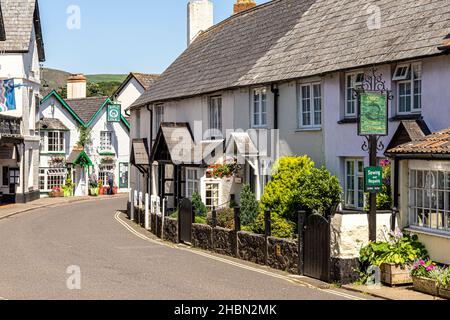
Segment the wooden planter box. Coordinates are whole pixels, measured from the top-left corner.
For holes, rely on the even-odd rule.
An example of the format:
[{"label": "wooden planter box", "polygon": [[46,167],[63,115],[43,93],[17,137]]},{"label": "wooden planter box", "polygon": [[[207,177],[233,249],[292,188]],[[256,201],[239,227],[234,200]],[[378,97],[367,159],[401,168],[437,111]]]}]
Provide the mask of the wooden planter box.
[{"label": "wooden planter box", "polygon": [[49,195],[50,198],[53,198],[64,197],[64,192],[50,192]]},{"label": "wooden planter box", "polygon": [[412,284],[413,280],[410,275],[410,271],[408,267],[395,265],[396,264],[388,264],[386,263],[381,265],[381,280],[382,282],[391,286]]},{"label": "wooden planter box", "polygon": [[440,287],[439,290],[439,296],[446,299],[450,300],[450,286],[446,286],[448,287]]},{"label": "wooden planter box", "polygon": [[432,279],[421,277],[413,277],[414,289],[414,290],[431,295],[435,296],[439,296],[439,292],[438,285],[436,281]]}]

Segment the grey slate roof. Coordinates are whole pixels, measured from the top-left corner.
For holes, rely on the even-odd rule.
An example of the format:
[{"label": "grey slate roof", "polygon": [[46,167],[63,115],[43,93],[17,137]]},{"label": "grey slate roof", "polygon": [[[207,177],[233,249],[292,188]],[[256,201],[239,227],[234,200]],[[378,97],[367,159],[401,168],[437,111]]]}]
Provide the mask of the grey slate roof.
[{"label": "grey slate roof", "polygon": [[113,96],[117,97],[124,87],[128,84],[131,79],[135,78],[142,87],[147,91],[154,82],[160,75],[158,74],[147,74],[143,73],[131,72],[118,88],[116,90]]},{"label": "grey slate roof", "polygon": [[88,97],[90,98],[74,99],[66,99],[65,101],[73,110],[83,122],[88,123],[92,118],[95,114],[105,102],[108,97]]},{"label": "grey slate roof", "polygon": [[150,166],[147,139],[133,139],[132,144],[131,160],[131,164],[132,164],[136,166]]},{"label": "grey slate roof", "polygon": [[381,0],[373,2],[381,9],[381,29],[369,29],[367,23],[370,17],[367,8],[370,3],[365,0],[275,0],[234,16],[214,26],[202,34],[191,44],[161,76],[131,107],[147,103],[197,95],[225,89],[300,78],[342,70],[400,60],[440,54],[438,47],[442,45],[444,39],[450,32],[450,0]]},{"label": "grey slate roof", "polygon": [[49,118],[45,118],[37,122],[36,126],[38,130],[52,130],[65,131],[69,131],[69,130],[59,119]]},{"label": "grey slate roof", "polygon": [[37,0],[0,0],[3,21],[6,40],[4,41],[0,41],[0,52],[28,52],[31,44],[32,27],[35,27],[38,46],[39,57],[40,61],[45,61],[45,56],[40,19],[39,8]]}]

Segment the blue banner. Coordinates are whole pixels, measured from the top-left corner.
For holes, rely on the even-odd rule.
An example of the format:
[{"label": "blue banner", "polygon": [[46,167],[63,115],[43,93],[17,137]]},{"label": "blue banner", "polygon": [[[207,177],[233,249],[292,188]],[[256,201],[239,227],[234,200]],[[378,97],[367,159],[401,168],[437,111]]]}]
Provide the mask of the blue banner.
[{"label": "blue banner", "polygon": [[5,80],[0,80],[0,112],[3,112],[12,110],[16,110],[15,95],[15,91],[14,80],[12,79],[9,79]]}]

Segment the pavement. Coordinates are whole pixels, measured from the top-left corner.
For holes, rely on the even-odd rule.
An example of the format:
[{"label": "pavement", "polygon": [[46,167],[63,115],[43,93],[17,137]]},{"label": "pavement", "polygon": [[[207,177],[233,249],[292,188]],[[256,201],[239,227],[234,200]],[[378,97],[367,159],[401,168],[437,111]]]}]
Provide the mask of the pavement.
[{"label": "pavement", "polygon": [[378,297],[387,300],[405,300],[409,301],[414,300],[436,301],[441,300],[446,300],[440,298],[414,291],[412,286],[400,286],[396,287],[380,286],[374,286],[352,285],[343,285],[342,288],[355,292],[366,294],[370,295],[374,297]]},{"label": "pavement", "polygon": [[171,245],[153,237],[131,222],[120,211],[126,209],[127,198],[100,198],[55,205],[51,203],[23,214],[16,214],[0,221],[0,242],[2,246],[0,253],[0,299],[17,300],[31,299],[42,300],[108,300],[231,300],[377,300],[377,298],[336,287],[321,287],[308,283],[309,279],[293,276],[267,268],[180,245]]}]

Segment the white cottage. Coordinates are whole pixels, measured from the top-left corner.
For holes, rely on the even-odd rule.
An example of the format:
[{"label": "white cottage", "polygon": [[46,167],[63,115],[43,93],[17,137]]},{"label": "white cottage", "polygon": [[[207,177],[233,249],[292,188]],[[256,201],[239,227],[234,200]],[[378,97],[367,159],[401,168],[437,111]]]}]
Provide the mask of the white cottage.
[{"label": "white cottage", "polygon": [[17,202],[22,203],[38,199],[40,195],[38,185],[39,136],[36,132],[35,123],[35,110],[40,98],[40,90],[41,76],[40,63],[45,62],[45,56],[38,2],[37,0],[0,0],[0,144],[0,203],[6,203]]},{"label": "white cottage", "polygon": [[89,179],[93,174],[107,186],[109,176],[114,175],[114,183],[119,192],[127,192],[129,187],[129,134],[130,126],[127,120],[119,109],[115,109],[116,104],[108,97],[86,97],[86,78],[82,75],[72,75],[68,81],[68,99],[63,99],[54,90],[42,100],[37,114],[41,143],[39,175],[39,185],[41,193],[47,194],[55,188],[64,185],[67,175],[71,174],[75,187],[74,192],[76,196],[88,195]]}]

